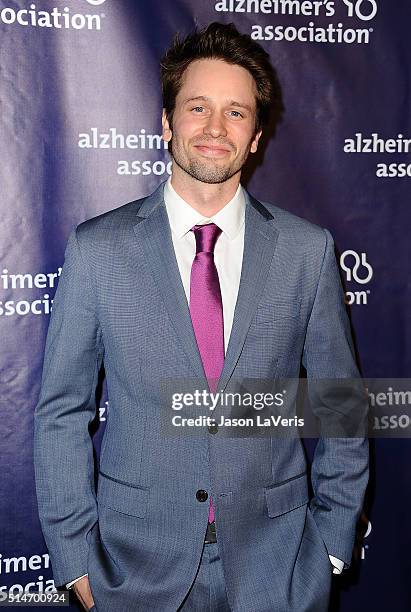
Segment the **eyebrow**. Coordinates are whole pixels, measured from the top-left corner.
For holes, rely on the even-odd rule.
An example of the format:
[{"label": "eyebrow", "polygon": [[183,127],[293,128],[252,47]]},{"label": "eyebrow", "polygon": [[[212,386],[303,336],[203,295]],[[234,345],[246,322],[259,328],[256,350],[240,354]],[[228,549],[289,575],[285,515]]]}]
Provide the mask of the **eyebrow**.
[{"label": "eyebrow", "polygon": [[[206,96],[196,96],[185,99],[182,104],[186,104],[190,102],[197,101],[211,102],[213,100],[212,99]],[[246,109],[250,112],[254,111],[253,110],[251,106],[245,103],[236,101],[235,100],[231,100],[228,105]]]}]

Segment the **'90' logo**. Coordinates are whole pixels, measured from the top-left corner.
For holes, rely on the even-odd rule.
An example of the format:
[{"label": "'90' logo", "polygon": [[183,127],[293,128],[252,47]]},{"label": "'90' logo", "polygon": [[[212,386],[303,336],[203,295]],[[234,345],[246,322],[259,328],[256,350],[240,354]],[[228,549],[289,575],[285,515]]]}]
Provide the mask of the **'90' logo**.
[{"label": "'90' logo", "polygon": [[355,2],[350,0],[343,0],[344,4],[348,7],[348,17],[353,17],[354,13],[360,19],[364,21],[368,21],[374,18],[377,13],[378,9],[377,2],[374,0],[356,0]]}]

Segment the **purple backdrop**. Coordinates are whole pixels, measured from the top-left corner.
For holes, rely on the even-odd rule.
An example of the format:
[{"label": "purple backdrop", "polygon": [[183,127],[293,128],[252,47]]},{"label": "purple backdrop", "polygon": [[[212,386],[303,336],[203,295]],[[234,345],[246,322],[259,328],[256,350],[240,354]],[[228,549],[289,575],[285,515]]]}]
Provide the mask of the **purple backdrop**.
[{"label": "purple backdrop", "polygon": [[[2,137],[0,243],[0,327],[2,350],[0,357],[0,593],[53,588],[52,574],[37,517],[32,460],[32,415],[38,397],[44,345],[50,310],[69,231],[79,222],[148,193],[169,175],[169,156],[160,135],[159,58],[177,30],[184,32],[214,20],[230,22],[262,43],[276,66],[283,89],[285,113],[275,135],[265,141],[264,152],[246,183],[251,192],[331,230],[338,249],[360,364],[365,377],[410,377],[409,299],[410,295],[409,185],[411,176],[410,83],[411,44],[409,34],[411,7],[409,0],[306,1],[256,0],[175,0],[171,3],[139,0],[1,0],[0,5],[1,133]],[[408,440],[379,440],[372,444],[372,477],[358,550],[359,564],[336,580],[331,610],[352,611],[369,610],[405,612],[411,609],[410,574],[411,543],[407,512],[411,499]],[[108,409],[102,393],[100,419],[104,422]],[[103,427],[95,437],[97,450]]]}]

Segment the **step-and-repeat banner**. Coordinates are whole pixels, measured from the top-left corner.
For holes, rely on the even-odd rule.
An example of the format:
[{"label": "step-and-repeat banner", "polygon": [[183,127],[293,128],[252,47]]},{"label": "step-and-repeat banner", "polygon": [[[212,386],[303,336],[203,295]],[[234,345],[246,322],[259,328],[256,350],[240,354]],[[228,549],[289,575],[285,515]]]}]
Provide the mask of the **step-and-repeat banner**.
[{"label": "step-and-repeat banner", "polygon": [[[54,582],[37,515],[32,456],[33,414],[39,392],[45,337],[69,231],[84,220],[149,193],[169,176],[171,164],[166,144],[161,140],[159,59],[177,31],[184,33],[213,21],[231,22],[260,42],[270,54],[283,89],[284,118],[264,144],[264,155],[247,176],[246,187],[258,198],[270,201],[329,229],[335,239],[361,369],[364,376],[400,379],[410,375],[410,231],[411,130],[410,126],[411,4],[409,0],[217,0],[149,0],[0,0],[0,119],[1,125],[0,310],[0,592],[53,591]],[[371,442],[372,478],[360,526],[354,568],[335,580],[332,609],[351,612],[367,610],[405,612],[411,609],[411,528],[409,518],[411,499],[410,441],[386,438]],[[100,427],[95,437],[97,450],[110,406],[102,392],[99,413]],[[387,415],[400,396],[388,387],[383,393]],[[402,398],[410,395],[411,389],[404,387]]]}]

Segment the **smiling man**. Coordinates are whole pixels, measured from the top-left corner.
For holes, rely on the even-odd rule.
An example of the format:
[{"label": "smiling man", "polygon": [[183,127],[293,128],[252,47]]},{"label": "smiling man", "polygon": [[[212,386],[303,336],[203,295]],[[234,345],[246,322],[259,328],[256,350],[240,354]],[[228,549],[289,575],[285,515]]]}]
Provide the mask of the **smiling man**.
[{"label": "smiling man", "polygon": [[[269,203],[256,201],[239,183],[248,155],[255,153],[276,97],[276,79],[265,50],[233,26],[214,23],[182,40],[177,39],[162,60],[163,134],[172,155],[172,177],[154,193],[79,225],[71,234],[48,333],[41,394],[35,417],[35,465],[39,510],[57,584],[72,584],[84,608],[101,612],[178,611],[326,612],[332,575],[350,564],[357,522],[368,477],[368,447],[365,438],[325,438],[318,441],[311,472],[314,496],[309,500],[307,467],[303,447],[299,438],[227,437],[216,421],[208,422],[199,435],[164,436],[160,416],[164,401],[162,381],[193,377],[210,388],[224,390],[234,380],[297,377],[303,364],[309,379],[358,378],[331,234]],[[98,372],[104,360],[111,408],[102,444],[97,491],[94,485],[93,446],[87,429],[95,414],[94,398]],[[330,408],[330,397],[312,393],[313,409],[322,420]],[[366,413],[365,400],[349,413],[351,422],[363,423]],[[340,392],[338,400],[347,411],[347,403]]]},{"label": "smiling man", "polygon": [[[198,183],[203,184],[202,191],[211,195],[211,199],[215,200],[215,192],[221,193],[222,189],[226,190],[227,195],[232,195],[233,187],[237,188],[241,170],[251,152],[255,154],[261,134],[261,129],[256,130],[256,84],[251,74],[242,66],[229,64],[222,60],[212,58],[193,61],[186,69],[175,102],[175,107],[171,112],[163,111],[164,138],[171,143],[171,150],[174,162],[172,184],[178,186],[182,183],[193,189],[198,188]],[[219,202],[215,202],[211,213],[218,212]],[[212,95],[198,94],[204,91]]]}]

